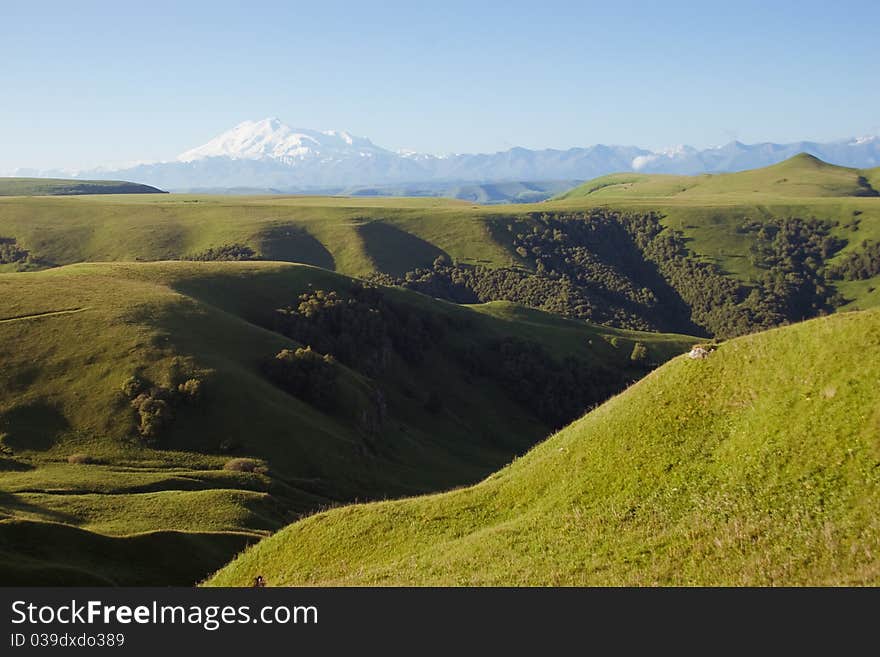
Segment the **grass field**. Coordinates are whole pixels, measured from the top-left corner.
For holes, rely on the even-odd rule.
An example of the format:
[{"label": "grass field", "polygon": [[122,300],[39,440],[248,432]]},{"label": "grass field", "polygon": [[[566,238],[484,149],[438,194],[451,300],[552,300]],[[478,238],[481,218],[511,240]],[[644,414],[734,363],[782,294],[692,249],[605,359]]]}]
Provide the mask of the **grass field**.
[{"label": "grass field", "polygon": [[209,585],[246,586],[259,573],[272,585],[707,585],[880,584],[880,523],[876,511],[880,502],[880,311],[836,315],[729,341],[702,361],[680,356],[474,487],[421,498],[344,507],[304,519],[249,549],[209,580]]}]

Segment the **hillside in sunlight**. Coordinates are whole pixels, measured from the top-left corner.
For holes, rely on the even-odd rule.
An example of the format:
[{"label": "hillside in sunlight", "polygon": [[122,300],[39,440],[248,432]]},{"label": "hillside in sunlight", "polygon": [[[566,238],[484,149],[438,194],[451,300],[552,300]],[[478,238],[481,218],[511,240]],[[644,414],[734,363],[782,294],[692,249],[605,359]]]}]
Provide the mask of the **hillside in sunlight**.
[{"label": "hillside in sunlight", "polygon": [[344,507],[310,516],[249,549],[207,582],[212,585],[246,585],[259,573],[272,585],[877,585],[880,581],[880,392],[880,311],[836,315],[728,341],[704,359],[678,357],[475,486],[438,495]]}]

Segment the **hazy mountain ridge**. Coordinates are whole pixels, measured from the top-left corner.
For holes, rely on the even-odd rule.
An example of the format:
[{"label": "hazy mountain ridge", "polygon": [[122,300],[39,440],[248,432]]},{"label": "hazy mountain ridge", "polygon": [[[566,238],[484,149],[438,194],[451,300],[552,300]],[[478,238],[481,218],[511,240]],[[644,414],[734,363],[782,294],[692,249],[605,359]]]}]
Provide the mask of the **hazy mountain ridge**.
[{"label": "hazy mountain ridge", "polygon": [[532,150],[520,147],[489,154],[455,154],[444,156],[389,150],[343,131],[320,131],[290,127],[277,119],[244,122],[200,146],[182,153],[175,161],[144,163],[129,167],[74,172],[18,170],[15,175],[87,178],[121,178],[168,189],[270,188],[291,192],[341,186],[434,182],[460,182],[543,181],[569,179],[588,179],[616,172],[692,174],[736,171],[771,165],[804,151],[833,164],[861,168],[880,167],[880,137],[865,137],[827,143],[803,141],[786,144],[764,143],[749,145],[736,141],[717,148],[697,149],[685,145],[657,152],[632,146],[598,145],[582,148]]}]

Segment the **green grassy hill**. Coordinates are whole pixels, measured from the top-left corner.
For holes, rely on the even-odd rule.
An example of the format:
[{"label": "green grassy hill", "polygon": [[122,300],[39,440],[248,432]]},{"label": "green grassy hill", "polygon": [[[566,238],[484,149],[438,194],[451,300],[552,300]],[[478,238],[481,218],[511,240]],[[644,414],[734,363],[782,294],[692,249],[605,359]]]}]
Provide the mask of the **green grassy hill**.
[{"label": "green grassy hill", "polygon": [[560,200],[588,197],[601,197],[607,199],[633,199],[643,197],[683,197],[751,195],[789,198],[810,197],[871,197],[880,195],[870,182],[877,170],[864,170],[832,165],[806,153],[802,153],[780,163],[763,168],[733,173],[686,176],[662,174],[612,174],[589,181],[556,197]]},{"label": "green grassy hill", "polygon": [[[280,324],[278,308],[297,304],[300,295],[334,290],[344,297],[361,286],[350,278],[314,267],[268,262],[158,262],[81,264],[33,272],[0,274],[0,537],[4,583],[92,582],[186,584],[204,577],[248,543],[316,509],[346,501],[414,494],[473,482],[544,437],[553,425],[552,412],[518,389],[515,378],[500,379],[480,363],[503,347],[526,359],[524,374],[570,356],[613,388],[643,374],[645,366],[629,359],[637,341],[647,345],[650,362],[661,362],[689,347],[693,340],[684,336],[646,334],[591,326],[502,303],[465,308],[401,290],[386,290],[370,317],[394,311],[409,319],[394,340],[428,331],[428,343],[357,342],[355,356],[376,354],[362,366],[336,362],[332,409],[292,392],[270,376],[266,367],[281,350],[302,344]],[[135,376],[152,409],[145,417],[159,428],[153,435],[140,435],[145,420],[132,405],[139,398],[125,386]],[[200,382],[198,396],[177,390],[188,379]],[[185,560],[172,561],[183,545],[189,552]]]},{"label": "green grassy hill", "polygon": [[161,190],[147,185],[121,181],[98,181],[34,178],[6,178],[0,177],[0,196],[50,196],[124,194],[150,194],[165,193]]},{"label": "green grassy hill", "polygon": [[463,202],[443,199],[392,199],[312,197],[236,197],[172,195],[138,196],[85,196],[73,198],[0,198],[0,238],[13,239],[34,258],[51,265],[101,261],[149,261],[195,257],[211,249],[234,244],[248,245],[259,258],[311,264],[356,277],[379,270],[402,271],[429,264],[444,252],[463,262],[498,266],[511,264],[512,256],[493,239],[484,220]]},{"label": "green grassy hill", "polygon": [[[820,267],[833,266],[864,250],[863,242],[880,242],[880,197],[827,195],[864,192],[878,170],[859,172],[801,157],[758,171],[689,179],[685,193],[662,177],[647,179],[641,192],[634,185],[605,186],[596,193],[529,205],[479,206],[459,201],[432,199],[153,195],[0,198],[0,272],[30,270],[83,262],[216,258],[232,252],[243,258],[307,263],[359,278],[380,273],[403,279],[443,258],[462,270],[475,270],[479,281],[471,281],[470,301],[508,300],[598,322],[634,328],[693,333],[718,333],[721,322],[695,318],[694,314],[724,314],[726,302],[716,295],[702,301],[687,299],[686,287],[700,286],[700,274],[674,280],[661,271],[662,283],[648,271],[655,267],[642,244],[633,245],[607,231],[569,236],[561,243],[549,234],[542,245],[523,246],[521,236],[545,229],[544,217],[574,225],[600,212],[635,215],[658,214],[661,227],[682,236],[682,244],[694,261],[710,264],[741,287],[740,300],[762,284],[768,267],[755,261],[759,223],[770,228],[791,218],[828,225],[827,232],[841,247],[820,256]],[[880,306],[880,274],[863,279],[822,282],[821,286],[841,293],[846,309]],[[812,309],[781,311],[789,322],[816,315]],[[575,271],[557,272],[566,261],[572,262],[573,250],[580,249]],[[579,289],[566,290],[549,279],[567,276]],[[450,290],[434,284],[431,295],[457,300]],[[632,262],[622,264],[614,254],[631,252]],[[647,289],[663,303],[654,304],[639,291]],[[547,254],[562,245],[569,252]],[[656,306],[665,308],[666,317],[657,316]]]},{"label": "green grassy hill", "polygon": [[[790,218],[828,223],[830,235],[843,245],[840,250],[827,256],[827,265],[834,266],[861,250],[863,242],[880,242],[880,168],[862,170],[832,165],[804,153],[780,163],[764,168],[728,174],[685,176],[654,174],[614,174],[595,179],[556,197],[554,201],[545,205],[557,210],[590,207],[609,207],[632,212],[656,211],[662,213],[664,225],[683,234],[691,251],[746,285],[753,284],[763,273],[754,263],[755,236],[742,228],[753,222],[776,222]],[[845,299],[843,307],[848,310],[880,306],[880,275],[875,274],[867,280],[856,281],[846,280],[833,283]]]},{"label": "green grassy hill", "polygon": [[210,579],[207,584],[246,586],[259,573],[272,585],[711,585],[880,584],[880,441],[880,310],[836,315],[729,341],[703,361],[678,357],[487,479],[470,488],[419,498],[344,507],[307,518],[252,547]]}]

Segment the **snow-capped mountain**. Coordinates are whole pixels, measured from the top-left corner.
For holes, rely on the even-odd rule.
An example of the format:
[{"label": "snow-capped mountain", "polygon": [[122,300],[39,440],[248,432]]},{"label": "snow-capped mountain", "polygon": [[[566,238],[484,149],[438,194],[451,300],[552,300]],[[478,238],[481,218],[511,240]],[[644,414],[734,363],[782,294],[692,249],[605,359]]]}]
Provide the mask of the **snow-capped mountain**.
[{"label": "snow-capped mountain", "polygon": [[355,137],[344,131],[318,131],[306,129],[292,129],[275,117],[258,121],[245,121],[203,145],[178,155],[177,162],[189,162],[214,157],[255,160],[270,159],[290,165],[310,159],[327,160],[350,156],[354,152],[363,157],[370,157],[376,154],[387,154],[386,150],[375,146],[366,138]]},{"label": "snow-capped mountain", "polygon": [[232,188],[255,188],[291,191],[359,185],[384,185],[400,183],[467,181],[473,182],[583,180],[618,171],[688,174],[735,171],[771,165],[804,151],[834,164],[863,168],[880,166],[880,137],[866,137],[830,143],[800,142],[786,144],[764,143],[749,145],[736,141],[717,148],[699,149],[683,145],[657,152],[632,146],[597,145],[584,148],[530,150],[521,147],[490,154],[461,154],[441,156],[404,151],[395,152],[344,131],[293,129],[275,118],[244,122],[204,144],[181,154],[173,161],[139,164],[131,167],[72,172],[56,171],[21,171],[17,174],[104,179],[122,179],[167,189]]}]

